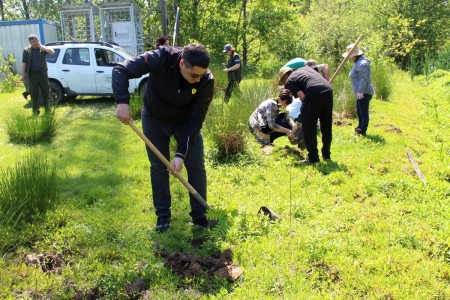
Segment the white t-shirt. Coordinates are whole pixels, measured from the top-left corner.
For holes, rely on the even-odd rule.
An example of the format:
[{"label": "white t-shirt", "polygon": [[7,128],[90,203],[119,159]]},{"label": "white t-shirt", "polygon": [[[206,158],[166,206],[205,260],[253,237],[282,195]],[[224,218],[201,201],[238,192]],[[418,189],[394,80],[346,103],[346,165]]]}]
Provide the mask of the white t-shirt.
[{"label": "white t-shirt", "polygon": [[302,106],[302,103],[299,98],[294,98],[292,103],[286,107],[286,111],[287,109],[289,111],[289,115],[290,117],[297,118],[300,114],[300,110]]}]

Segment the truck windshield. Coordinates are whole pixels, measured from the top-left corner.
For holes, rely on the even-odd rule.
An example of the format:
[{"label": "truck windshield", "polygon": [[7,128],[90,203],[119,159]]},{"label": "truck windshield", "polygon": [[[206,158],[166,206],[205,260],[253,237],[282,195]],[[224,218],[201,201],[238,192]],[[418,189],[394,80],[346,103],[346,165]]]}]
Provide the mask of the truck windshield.
[{"label": "truck windshield", "polygon": [[124,50],[126,49],[119,47],[114,48],[127,59],[129,59],[135,57],[136,55],[131,52],[127,51],[129,50]]}]

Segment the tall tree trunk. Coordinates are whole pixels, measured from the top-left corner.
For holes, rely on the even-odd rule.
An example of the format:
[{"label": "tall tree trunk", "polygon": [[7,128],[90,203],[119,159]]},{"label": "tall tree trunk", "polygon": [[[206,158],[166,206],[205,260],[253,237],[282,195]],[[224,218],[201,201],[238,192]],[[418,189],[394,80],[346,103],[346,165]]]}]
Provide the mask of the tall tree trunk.
[{"label": "tall tree trunk", "polygon": [[4,21],[5,21],[4,10],[3,4],[3,0],[0,0],[0,4],[1,16],[1,20]]},{"label": "tall tree trunk", "polygon": [[26,0],[22,0],[23,6],[25,17],[25,19],[29,20],[30,18],[29,8],[27,3]]},{"label": "tall tree trunk", "polygon": [[248,48],[246,31],[247,29],[247,4],[249,0],[243,0],[242,5],[243,21],[242,30],[243,28],[242,38],[243,42],[242,61],[243,65],[246,66],[247,64],[247,56]]}]

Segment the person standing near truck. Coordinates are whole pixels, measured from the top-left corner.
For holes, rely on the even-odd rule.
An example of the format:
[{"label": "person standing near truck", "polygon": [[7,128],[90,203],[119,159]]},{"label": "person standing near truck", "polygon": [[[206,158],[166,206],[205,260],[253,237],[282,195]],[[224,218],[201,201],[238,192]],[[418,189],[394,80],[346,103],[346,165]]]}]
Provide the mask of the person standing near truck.
[{"label": "person standing near truck", "polygon": [[24,48],[22,60],[22,75],[21,79],[23,83],[28,76],[28,91],[31,96],[33,114],[38,116],[40,112],[39,107],[39,90],[40,88],[43,98],[45,111],[47,114],[50,110],[49,103],[49,89],[48,70],[46,56],[48,54],[52,55],[55,53],[53,49],[44,46],[40,44],[39,40],[35,34],[31,34],[28,38],[30,45]]}]

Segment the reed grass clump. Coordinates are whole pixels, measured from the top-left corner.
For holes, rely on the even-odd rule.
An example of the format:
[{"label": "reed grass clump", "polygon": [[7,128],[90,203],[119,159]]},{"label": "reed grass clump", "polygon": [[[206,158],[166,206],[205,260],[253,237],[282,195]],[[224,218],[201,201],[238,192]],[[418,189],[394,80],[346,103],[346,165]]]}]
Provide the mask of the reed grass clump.
[{"label": "reed grass clump", "polygon": [[234,92],[228,104],[224,103],[219,94],[215,101],[211,105],[206,121],[205,130],[208,131],[208,135],[213,141],[214,147],[217,151],[217,158],[225,158],[227,161],[230,156],[246,152],[246,142],[245,135],[249,132],[248,127],[248,120],[251,114],[261,102],[271,97],[277,93],[277,89],[267,84],[267,81],[255,79],[243,82],[237,91]]},{"label": "reed grass clump", "polygon": [[11,110],[8,115],[8,117],[5,122],[6,131],[10,138],[10,141],[15,143],[34,144],[45,141],[49,141],[54,137],[59,126],[59,123],[55,116],[55,110],[49,113],[38,116],[31,116],[28,111],[22,109],[20,110]]},{"label": "reed grass clump", "polygon": [[23,220],[27,221],[31,221],[34,216],[44,213],[48,210],[54,208],[59,201],[60,187],[55,164],[51,163],[45,156],[31,152],[30,154],[17,163],[13,167],[9,167],[2,171],[0,182],[0,223],[4,225],[13,225]]},{"label": "reed grass clump", "polygon": [[391,67],[384,64],[377,60],[375,60],[371,70],[372,72],[371,76],[373,85],[376,93],[375,95],[379,100],[387,101],[392,93],[393,87],[392,72]]}]

